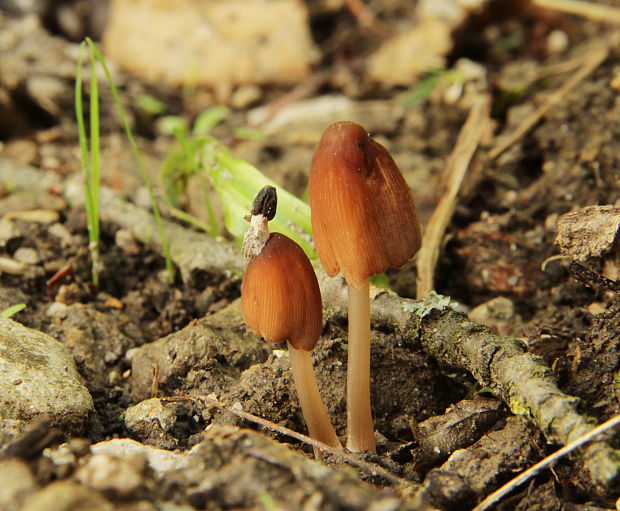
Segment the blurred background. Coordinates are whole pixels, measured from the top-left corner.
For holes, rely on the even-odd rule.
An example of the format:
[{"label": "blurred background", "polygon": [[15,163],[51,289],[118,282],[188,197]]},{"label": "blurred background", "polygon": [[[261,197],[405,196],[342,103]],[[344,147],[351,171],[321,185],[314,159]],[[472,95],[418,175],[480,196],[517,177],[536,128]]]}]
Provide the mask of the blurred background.
[{"label": "blurred background", "polygon": [[[202,135],[213,136],[297,197],[304,197],[312,152],[325,126],[342,118],[357,121],[391,151],[409,183],[425,226],[445,190],[447,162],[473,102],[483,96],[489,100],[491,120],[480,143],[482,148],[497,145],[498,135],[511,132],[586,60],[593,44],[612,42],[616,24],[611,12],[597,13],[596,7],[614,7],[614,2],[580,3],[582,12],[560,0],[502,1],[480,0],[321,0],[304,2],[300,0],[134,0],[88,1],[2,0],[0,8],[0,155],[64,176],[80,170],[74,107],[74,88],[80,42],[88,35],[102,49],[148,170],[170,204],[206,224],[212,221],[203,197],[214,190],[196,171],[185,147],[199,147]],[[451,269],[465,265],[482,274],[475,262],[465,263],[472,240],[469,232],[458,230],[483,217],[528,210],[523,221],[551,227],[534,260],[541,261],[553,253],[552,238],[556,217],[574,206],[558,184],[570,188],[579,184],[564,167],[558,169],[557,181],[544,183],[544,191],[523,192],[549,174],[561,132],[553,126],[568,126],[561,114],[552,124],[525,138],[490,166],[475,160],[461,188],[447,251],[439,264]],[[99,92],[103,183],[139,204],[147,204],[144,187],[130,153],[112,97],[101,72]],[[510,265],[491,273],[496,277],[459,283],[438,276],[440,289],[474,307],[500,292],[520,297],[529,296],[537,286],[530,253],[517,270]],[[615,160],[611,146],[600,146],[592,134],[593,146],[610,153],[593,176],[596,186],[580,196],[583,204],[612,203],[616,181]],[[592,91],[602,109],[616,107],[613,98],[620,84],[614,64],[610,64],[604,95]],[[415,270],[401,274],[395,289],[407,296],[415,296]],[[550,193],[555,199],[542,205],[531,206],[533,197]],[[88,97],[89,68],[84,66],[84,94]],[[221,213],[217,214],[218,232],[227,236]],[[573,118],[575,134],[586,133]],[[570,146],[568,161],[576,159]]]}]

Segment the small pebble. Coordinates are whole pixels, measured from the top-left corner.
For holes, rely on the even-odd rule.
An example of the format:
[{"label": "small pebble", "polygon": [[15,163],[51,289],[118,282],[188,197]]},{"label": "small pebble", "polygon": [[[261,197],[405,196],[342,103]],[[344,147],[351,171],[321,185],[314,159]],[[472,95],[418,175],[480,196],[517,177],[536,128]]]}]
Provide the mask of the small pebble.
[{"label": "small pebble", "polygon": [[106,364],[112,364],[116,362],[119,358],[119,355],[111,351],[107,351],[104,355],[104,360]]},{"label": "small pebble", "polygon": [[547,36],[547,50],[551,56],[557,54],[564,52],[567,48],[569,44],[569,39],[565,31],[559,30],[554,30]]},{"label": "small pebble", "polygon": [[59,302],[52,302],[48,307],[46,313],[47,316],[61,318],[61,319],[66,317],[68,312],[68,307],[66,304]]},{"label": "small pebble", "polygon": [[28,273],[30,269],[30,265],[20,262],[10,258],[4,257],[0,257],[0,271],[14,275],[24,275]]},{"label": "small pebble", "polygon": [[616,69],[615,69],[611,80],[609,84],[611,88],[615,90],[615,91],[619,91],[620,89],[620,70]]},{"label": "small pebble", "polygon": [[262,99],[263,93],[261,88],[255,85],[243,85],[236,89],[232,95],[230,103],[233,108],[240,109],[245,109],[257,103]]},{"label": "small pebble", "polygon": [[137,189],[133,196],[133,200],[136,205],[145,209],[149,209],[151,206],[151,200],[150,195],[146,187],[142,186]]},{"label": "small pebble", "polygon": [[112,297],[110,297],[105,301],[105,305],[110,308],[121,310],[124,308],[124,304],[119,299]]},{"label": "small pebble", "polygon": [[110,386],[114,386],[120,381],[121,377],[121,376],[118,371],[113,370],[108,373],[108,382]]},{"label": "small pebble", "polygon": [[141,425],[145,423],[150,423],[156,419],[158,428],[166,432],[171,431],[177,420],[177,407],[174,403],[164,405],[159,398],[150,398],[126,409],[124,420],[126,425],[131,430],[139,430]]},{"label": "small pebble", "polygon": [[588,306],[587,308],[590,313],[594,315],[601,314],[607,312],[607,310],[602,303],[598,302],[594,302],[589,305]]},{"label": "small pebble", "polygon": [[552,231],[555,231],[557,223],[559,216],[557,213],[552,213],[545,218],[544,225],[545,229]]},{"label": "small pebble", "polygon": [[288,356],[288,352],[285,350],[273,350],[272,353],[277,359],[280,359],[286,356]]},{"label": "small pebble", "polygon": [[126,379],[130,377],[131,375],[131,369],[128,369],[122,373],[123,378]]},{"label": "small pebble", "polygon": [[37,264],[40,260],[38,253],[34,248],[28,247],[19,247],[13,255],[14,259],[20,262],[33,265]]},{"label": "small pebble", "polygon": [[20,378],[16,378],[10,382],[12,383],[10,384],[15,385],[20,385],[22,383],[22,379]]},{"label": "small pebble", "polygon": [[94,454],[75,472],[75,478],[85,486],[122,498],[126,498],[137,493],[144,485],[143,473],[146,467],[146,458],[138,456],[124,458],[106,454]]},{"label": "small pebble", "polygon": [[47,224],[58,222],[59,218],[59,214],[57,211],[41,209],[34,209],[36,210],[20,211],[10,212],[5,215],[7,219],[14,220],[19,219],[28,222]]},{"label": "small pebble", "polygon": [[132,349],[128,349],[125,354],[125,359],[129,362],[131,362],[133,358],[140,350],[139,348],[130,348]]},{"label": "small pebble", "polygon": [[68,229],[64,225],[60,223],[54,223],[48,227],[48,231],[51,235],[59,239],[64,242],[68,242],[71,240],[72,236]]},{"label": "small pebble", "polygon": [[83,291],[80,286],[76,283],[70,283],[68,284],[61,285],[56,296],[55,301],[63,303],[69,305],[81,302],[84,295]]}]

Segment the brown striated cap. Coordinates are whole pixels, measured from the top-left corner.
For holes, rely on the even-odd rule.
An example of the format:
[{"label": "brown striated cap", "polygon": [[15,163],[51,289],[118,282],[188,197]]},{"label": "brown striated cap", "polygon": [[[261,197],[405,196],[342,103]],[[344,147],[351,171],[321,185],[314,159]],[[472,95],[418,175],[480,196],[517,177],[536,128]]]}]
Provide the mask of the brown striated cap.
[{"label": "brown striated cap", "polygon": [[315,346],[322,330],[322,304],[320,291],[315,272],[309,260],[299,245],[289,238],[279,233],[272,233],[261,252],[250,260],[242,284],[242,310],[244,320],[252,330],[269,341],[276,343],[288,341],[297,349],[312,350]]},{"label": "brown striated cap", "polygon": [[388,266],[400,267],[420,249],[421,233],[412,197],[405,180],[387,149],[369,137],[363,127],[353,122],[337,122],[326,129],[314,153],[309,181],[313,233],[316,246],[322,264],[328,276],[335,276],[341,270],[349,285],[357,288],[363,285],[370,276],[384,272]]}]

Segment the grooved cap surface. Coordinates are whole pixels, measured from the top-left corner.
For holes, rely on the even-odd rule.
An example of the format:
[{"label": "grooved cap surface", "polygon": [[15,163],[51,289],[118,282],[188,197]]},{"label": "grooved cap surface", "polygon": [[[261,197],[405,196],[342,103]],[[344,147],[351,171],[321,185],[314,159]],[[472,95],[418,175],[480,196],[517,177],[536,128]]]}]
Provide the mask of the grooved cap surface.
[{"label": "grooved cap surface", "polygon": [[242,308],[244,320],[255,333],[269,341],[277,343],[289,340],[296,349],[312,350],[315,346],[322,330],[322,305],[320,291],[316,275],[309,260],[299,245],[289,238],[279,233],[272,233],[261,253],[253,258],[248,265],[242,284]]},{"label": "grooved cap surface", "polygon": [[361,125],[350,122],[339,122],[328,127],[321,139],[313,157],[309,181],[313,233],[316,246],[321,262],[327,274],[335,277],[341,270],[350,286],[359,287],[372,275],[384,272],[388,266],[399,267],[415,254],[420,246],[421,234],[411,193],[405,180],[387,149],[369,137]]}]

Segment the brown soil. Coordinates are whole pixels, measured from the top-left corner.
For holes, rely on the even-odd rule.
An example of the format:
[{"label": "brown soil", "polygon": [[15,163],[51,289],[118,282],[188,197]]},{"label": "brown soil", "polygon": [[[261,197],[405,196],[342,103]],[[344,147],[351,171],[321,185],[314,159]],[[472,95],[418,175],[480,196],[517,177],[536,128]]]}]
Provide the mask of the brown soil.
[{"label": "brown soil", "polygon": [[[257,430],[310,456],[313,450],[297,441],[195,401],[178,404],[175,426],[168,432],[129,430],[123,417],[128,407],[152,396],[153,371],[157,370],[158,396],[216,393],[218,400],[297,431],[305,432],[286,359],[239,325],[229,346],[210,344],[211,335],[227,320],[238,321],[239,279],[224,274],[206,274],[190,282],[168,283],[162,256],[138,241],[119,243],[118,225],[103,224],[101,252],[104,266],[99,289],[92,287],[85,213],[62,200],[62,186],[45,194],[12,193],[4,182],[0,216],[18,210],[56,210],[67,236],[51,233],[49,224],[15,220],[16,233],[0,249],[0,255],[11,258],[24,247],[36,251],[38,272],[31,275],[0,274],[0,310],[19,302],[28,306],[13,319],[58,338],[71,352],[97,409],[79,436],[54,435],[25,457],[41,488],[54,481],[74,479],[80,463],[53,468],[41,449],[84,438],[88,444],[126,436],[160,448],[185,450],[200,443],[205,462],[223,470],[210,492],[187,473],[159,484],[147,473],[140,495],[103,492],[120,509],[161,509],[153,503],[167,500],[187,509],[270,509],[257,495],[292,493],[291,509],[298,509],[313,491],[323,495],[323,509],[365,509],[367,501],[355,497],[347,507],[344,495],[316,477],[300,498],[291,481],[264,471],[273,446],[256,437],[256,456],[247,462],[242,433],[204,431],[209,424],[231,424]],[[551,261],[542,272],[541,263],[557,253],[555,223],[559,215],[590,204],[620,204],[620,103],[617,98],[619,48],[612,48],[609,58],[496,161],[488,162],[482,154],[475,160],[451,222],[437,268],[436,292],[452,297],[466,311],[499,296],[509,298],[515,312],[495,324],[496,332],[521,338],[550,365],[562,391],[581,399],[581,412],[602,422],[620,412],[620,326],[616,293],[571,279],[565,261]],[[439,365],[420,345],[378,323],[373,331],[372,388],[379,452],[368,460],[413,483],[426,481],[426,499],[439,509],[467,509],[511,477],[554,450],[533,425],[512,414],[462,370]],[[497,132],[508,132],[549,93],[559,88],[570,74],[545,74],[548,67],[587,52],[587,45],[611,38],[608,27],[561,15],[545,16],[527,10],[500,17],[491,9],[459,29],[450,63],[464,57],[477,60],[487,71]],[[442,171],[467,114],[467,105],[446,105],[437,90],[428,99],[407,109],[396,125],[377,134],[390,147],[410,183],[420,183],[414,195],[425,222],[441,195]],[[33,165],[65,182],[79,170],[76,128],[71,112],[71,82],[65,81],[64,106],[57,115],[42,112],[33,102],[11,102],[21,122],[0,121],[1,157]],[[313,32],[325,56],[316,73],[337,68],[359,82],[353,99],[389,102],[398,90],[378,88],[366,78],[360,64],[376,41],[344,10],[313,17]],[[586,502],[610,509],[617,494],[598,494],[580,477],[578,457],[540,475],[508,498],[498,509],[586,509]],[[336,317],[327,324],[314,358],[321,389],[338,434],[345,434],[344,386],[346,358],[346,319]],[[290,147],[283,136],[260,142],[235,141],[233,150],[299,195],[305,188],[312,146]],[[111,107],[103,110],[104,183],[125,197],[135,198],[141,184]],[[203,100],[181,105],[180,93],[123,75],[119,79],[124,103],[130,105],[145,91],[170,102],[172,111],[190,120],[208,104]],[[174,141],[157,134],[155,119],[142,119],[133,111],[140,147],[154,176]],[[326,465],[365,496],[368,482],[393,493],[395,505],[380,509],[406,509],[414,504],[385,479],[343,469],[342,461],[327,458]],[[424,442],[435,430],[450,451],[467,448],[469,462],[485,467],[465,483],[452,474],[459,462],[451,459],[441,470],[431,471],[446,461]],[[494,406],[479,398],[473,411],[464,414],[467,434],[442,433],[446,409],[481,392]],[[391,288],[403,297],[415,297],[415,267],[389,272]],[[558,28],[568,34],[569,50],[552,56],[543,47],[549,33]],[[387,25],[399,17],[404,2],[368,2]],[[245,125],[244,111],[235,111],[214,134],[229,141],[234,128]],[[327,79],[314,93],[352,91]],[[264,87],[265,102],[275,101],[287,91]],[[60,281],[50,284],[50,278],[67,265],[70,269]],[[49,315],[53,302],[67,305],[62,314]],[[544,76],[516,85],[514,76]],[[56,47],[41,47],[38,59],[55,58],[44,53]],[[602,273],[605,262],[597,260],[590,269]],[[71,44],[60,34],[55,39],[57,45]],[[521,42],[507,48],[506,37]],[[440,426],[425,420],[440,416]],[[144,352],[134,349],[152,343]]]}]

